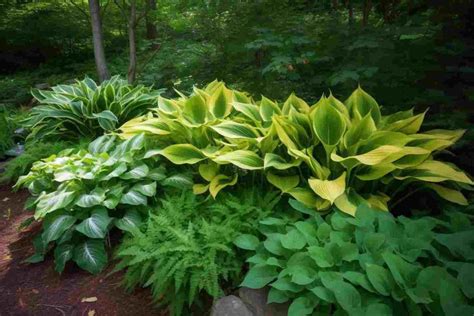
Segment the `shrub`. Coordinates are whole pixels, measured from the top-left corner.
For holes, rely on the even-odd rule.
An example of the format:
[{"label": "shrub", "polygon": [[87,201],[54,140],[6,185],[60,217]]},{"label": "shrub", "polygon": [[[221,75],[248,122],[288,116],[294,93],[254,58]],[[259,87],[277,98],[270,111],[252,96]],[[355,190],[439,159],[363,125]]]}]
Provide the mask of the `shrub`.
[{"label": "shrub", "polygon": [[150,108],[155,106],[156,98],[161,92],[142,86],[133,86],[116,76],[98,86],[94,81],[88,78],[71,85],[58,85],[52,88],[52,91],[33,90],[32,94],[40,104],[32,109],[30,116],[24,122],[27,127],[31,128],[29,139],[42,139],[47,138],[74,139],[80,136],[92,138],[100,136],[105,132],[113,130],[119,125],[137,116],[142,115]]},{"label": "shrub", "polygon": [[216,201],[200,198],[188,191],[181,194],[168,196],[161,201],[161,207],[152,211],[148,220],[141,230],[134,230],[117,249],[117,256],[121,261],[116,270],[126,268],[124,282],[129,289],[139,284],[152,287],[153,298],[161,303],[170,305],[171,315],[179,315],[199,298],[200,294],[206,293],[214,298],[223,294],[222,283],[227,280],[231,284],[239,278],[244,259],[237,252],[232,242],[241,233],[254,233],[259,220],[269,215],[279,200],[274,193],[263,194],[255,190],[245,190],[237,195],[226,194]]},{"label": "shrub", "polygon": [[[391,214],[371,209],[364,205],[358,207],[355,218],[337,211],[323,219],[318,215],[296,221],[285,218],[271,217],[262,220],[260,231],[265,237],[261,241],[255,235],[241,236],[240,239],[253,242],[243,244],[237,239],[236,244],[242,248],[252,250],[255,254],[246,260],[252,265],[241,286],[260,288],[270,284],[268,303],[290,301],[289,315],[312,315],[314,310],[317,314],[381,315],[402,314],[419,315],[427,313],[437,315],[469,315],[474,311],[473,301],[474,295],[471,276],[474,266],[473,238],[474,230],[469,216],[460,212],[450,215],[451,219],[447,221],[428,217],[409,219],[405,217],[394,218]],[[311,211],[294,200],[293,205],[306,212]]]},{"label": "shrub", "polygon": [[463,135],[464,131],[433,130],[419,133],[425,113],[414,115],[412,110],[384,116],[375,100],[359,87],[343,104],[332,95],[324,96],[315,104],[311,106],[293,94],[281,105],[264,97],[256,103],[244,93],[230,90],[221,82],[214,81],[202,90],[196,88],[191,96],[180,95],[178,99],[159,98],[157,107],[153,113],[132,120],[120,127],[125,138],[144,132],[149,138],[155,140],[157,149],[149,152],[147,156],[162,155],[175,164],[198,164],[202,180],[193,187],[196,193],[210,192],[214,197],[223,187],[237,183],[237,169],[250,170],[253,174],[261,169],[270,183],[299,201],[321,211],[329,210],[332,203],[345,213],[354,214],[357,205],[364,201],[374,207],[387,210],[390,199],[396,200],[418,187],[426,187],[435,191],[444,199],[460,204],[468,204],[460,189],[473,184],[472,180],[453,165],[434,159],[434,155],[452,145]]},{"label": "shrub", "polygon": [[10,122],[9,121],[8,117],[8,113],[5,107],[1,106],[0,107],[0,158],[4,158],[4,153],[13,146],[12,133],[12,127]]},{"label": "shrub", "polygon": [[51,244],[55,245],[54,251],[56,270],[60,272],[64,269],[65,263],[71,259],[84,269],[92,273],[98,273],[106,266],[107,256],[104,247],[105,237],[113,226],[123,231],[130,231],[139,225],[146,213],[147,205],[155,199],[158,185],[183,187],[191,181],[183,175],[166,176],[164,167],[159,166],[150,159],[143,159],[144,141],[143,135],[138,135],[116,146],[116,136],[103,136],[91,143],[88,150],[58,157],[54,155],[42,161],[36,162],[26,176],[20,177],[15,187],[26,187],[36,199],[30,206],[35,208],[34,219],[43,221],[43,231],[35,240],[35,253],[28,261],[33,262],[42,261]]}]

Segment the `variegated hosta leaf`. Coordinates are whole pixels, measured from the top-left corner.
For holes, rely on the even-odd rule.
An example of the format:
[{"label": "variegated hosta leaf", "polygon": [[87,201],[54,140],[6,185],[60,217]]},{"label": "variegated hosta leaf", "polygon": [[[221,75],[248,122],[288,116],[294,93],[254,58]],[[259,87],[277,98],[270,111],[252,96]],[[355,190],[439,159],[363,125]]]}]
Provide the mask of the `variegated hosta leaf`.
[{"label": "variegated hosta leaf", "polygon": [[230,121],[225,121],[221,123],[213,126],[211,128],[218,133],[223,136],[229,138],[243,138],[254,139],[259,137],[258,131],[251,126],[247,124],[243,124]]},{"label": "variegated hosta leaf", "polygon": [[302,163],[300,159],[294,159],[290,162],[285,161],[284,158],[276,154],[271,153],[267,153],[265,156],[264,161],[264,169],[273,168],[280,170],[285,170],[293,167],[298,166]]},{"label": "variegated hosta leaf", "polygon": [[327,101],[325,101],[314,110],[311,117],[314,131],[320,141],[327,146],[336,146],[340,141],[346,129],[346,124],[340,113]]},{"label": "variegated hosta leaf", "polygon": [[203,124],[206,122],[207,118],[208,109],[205,100],[199,95],[194,95],[185,101],[185,102],[182,114],[184,119],[192,126],[198,126]]},{"label": "variegated hosta leaf", "polygon": [[211,162],[210,162],[206,164],[200,164],[199,167],[199,173],[201,176],[203,178],[207,181],[209,182],[218,174],[219,170],[219,165],[215,163]]},{"label": "variegated hosta leaf", "polygon": [[345,103],[349,110],[351,117],[356,120],[360,120],[368,114],[370,114],[374,121],[377,126],[381,119],[381,115],[379,106],[375,99],[367,93],[359,86],[351,95],[345,102]]},{"label": "variegated hosta leaf", "polygon": [[57,191],[42,195],[37,199],[37,203],[35,215],[34,214],[35,219],[41,219],[47,214],[59,209],[65,208],[67,206],[75,199],[76,193],[74,192],[66,192]]},{"label": "variegated hosta leaf", "polygon": [[115,222],[115,226],[123,231],[130,232],[128,233],[134,234],[139,228],[142,222],[142,218],[139,212],[135,210],[128,210],[122,218],[116,220]]},{"label": "variegated hosta leaf", "polygon": [[232,110],[232,101],[233,103],[232,91],[226,88],[224,84],[221,83],[220,86],[215,89],[212,93],[209,100],[209,109],[215,118],[224,118],[228,116]]},{"label": "variegated hosta leaf", "polygon": [[230,152],[216,157],[212,160],[219,164],[226,164],[230,163],[235,165],[243,169],[250,170],[255,170],[262,169],[264,165],[263,163],[263,159],[254,152],[247,150],[235,150],[237,151]]},{"label": "variegated hosta leaf", "polygon": [[108,226],[113,219],[108,216],[107,209],[101,208],[92,212],[91,216],[80,223],[76,226],[76,230],[80,232],[90,238],[104,238],[108,230]]},{"label": "variegated hosta leaf", "polygon": [[300,180],[299,175],[285,176],[280,176],[275,174],[269,171],[266,175],[268,181],[273,185],[283,192],[287,193],[293,189],[298,185]]},{"label": "variegated hosta leaf", "polygon": [[281,110],[278,105],[274,102],[270,100],[265,97],[262,97],[262,100],[261,100],[259,105],[260,109],[260,115],[264,121],[268,121],[267,122],[271,121],[273,116],[281,114]]},{"label": "variegated hosta leaf", "polygon": [[217,194],[223,189],[228,186],[232,186],[236,184],[238,179],[238,175],[237,174],[232,177],[221,174],[216,176],[215,176],[211,181],[209,185],[209,191],[212,197],[216,198]]},{"label": "variegated hosta leaf", "polygon": [[97,274],[103,270],[107,263],[107,255],[105,251],[104,242],[103,240],[97,240],[89,239],[75,246],[73,253],[73,259],[77,264],[81,268],[93,274]]},{"label": "variegated hosta leaf", "polygon": [[438,161],[432,160],[428,160],[415,167],[409,169],[405,169],[401,175],[395,177],[396,179],[403,180],[408,178],[412,178],[428,182],[434,182],[453,181],[470,185],[474,184],[472,180],[463,172],[455,168],[448,164]]},{"label": "variegated hosta leaf", "polygon": [[172,145],[167,147],[159,152],[159,154],[164,156],[174,164],[194,164],[207,158],[206,157],[201,150],[190,144],[178,144]]},{"label": "variegated hosta leaf", "polygon": [[43,224],[43,228],[44,230],[42,234],[42,238],[45,244],[49,244],[51,242],[56,240],[61,237],[62,234],[67,230],[76,222],[76,217],[69,215],[61,215],[50,219],[45,220]]},{"label": "variegated hosta leaf", "polygon": [[282,109],[282,113],[286,115],[290,113],[291,109],[297,110],[298,112],[305,113],[309,113],[310,109],[309,105],[302,99],[297,97],[293,92],[288,98],[283,105]]},{"label": "variegated hosta leaf", "polygon": [[384,130],[401,132],[407,134],[414,134],[418,132],[423,122],[426,112],[426,111],[422,113],[417,115],[394,122],[384,127]]},{"label": "variegated hosta leaf", "polygon": [[309,178],[308,182],[311,188],[317,195],[333,204],[336,199],[343,194],[346,188],[346,172],[345,172],[335,180],[322,180],[314,178]]}]

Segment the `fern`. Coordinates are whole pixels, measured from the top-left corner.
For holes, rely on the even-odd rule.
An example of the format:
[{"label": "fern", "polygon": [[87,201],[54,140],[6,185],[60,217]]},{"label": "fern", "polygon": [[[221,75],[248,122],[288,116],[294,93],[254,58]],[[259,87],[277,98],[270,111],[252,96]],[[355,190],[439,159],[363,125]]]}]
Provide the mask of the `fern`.
[{"label": "fern", "polygon": [[127,236],[117,251],[116,256],[121,260],[117,269],[126,269],[124,281],[126,288],[132,288],[137,285],[150,286],[155,300],[159,303],[169,305],[171,315],[179,315],[188,309],[201,295],[206,294],[214,298],[223,295],[224,291],[221,285],[226,280],[238,280],[243,264],[242,257],[237,255],[233,242],[238,235],[255,232],[258,221],[268,215],[277,205],[279,198],[277,194],[269,193],[262,197],[250,189],[234,195],[222,194],[217,201],[211,201],[196,196],[191,192],[186,191],[180,194],[167,196],[162,200],[158,209],[150,211],[149,219],[140,233]]}]

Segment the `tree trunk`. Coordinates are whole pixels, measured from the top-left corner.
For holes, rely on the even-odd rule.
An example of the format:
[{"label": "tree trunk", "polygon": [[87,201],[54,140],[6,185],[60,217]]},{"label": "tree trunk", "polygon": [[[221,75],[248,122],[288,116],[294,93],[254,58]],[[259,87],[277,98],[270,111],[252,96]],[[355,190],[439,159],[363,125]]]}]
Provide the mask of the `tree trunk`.
[{"label": "tree trunk", "polygon": [[101,82],[110,78],[110,75],[107,67],[104,50],[102,29],[100,13],[100,9],[99,0],[89,0],[89,6],[91,17],[91,21],[93,40],[94,53],[96,66],[100,82]]},{"label": "tree trunk", "polygon": [[362,25],[363,27],[367,26],[369,17],[372,7],[372,5],[371,0],[365,0],[363,4],[363,10]]},{"label": "tree trunk", "polygon": [[136,9],[136,4],[134,0],[130,0],[130,15],[128,23],[129,47],[129,60],[128,77],[128,81],[131,85],[135,81],[136,77],[137,58],[136,49],[136,24],[137,20]]},{"label": "tree trunk", "polygon": [[348,22],[349,24],[353,24],[353,5],[351,1],[352,0],[346,0],[346,4],[348,8]]},{"label": "tree trunk", "polygon": [[157,39],[158,35],[156,26],[153,20],[149,17],[150,12],[156,10],[156,0],[147,0],[147,5],[146,10],[147,12],[145,17],[146,21],[146,38],[151,41],[153,41],[153,43],[151,47],[153,49],[158,49],[160,45],[154,42]]}]

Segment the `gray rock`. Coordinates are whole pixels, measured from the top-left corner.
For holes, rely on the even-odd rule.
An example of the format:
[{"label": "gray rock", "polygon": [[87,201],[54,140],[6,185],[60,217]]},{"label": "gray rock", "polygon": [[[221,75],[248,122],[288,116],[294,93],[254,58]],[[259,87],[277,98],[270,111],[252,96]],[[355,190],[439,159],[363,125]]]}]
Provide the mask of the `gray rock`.
[{"label": "gray rock", "polygon": [[233,295],[229,295],[221,298],[215,302],[212,308],[211,316],[255,316],[255,314],[251,312],[244,302],[239,298]]},{"label": "gray rock", "polygon": [[277,304],[275,303],[267,304],[268,288],[258,289],[259,290],[243,287],[239,289],[239,296],[244,303],[247,304],[255,316],[287,316],[289,304]]}]

